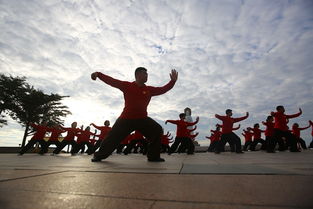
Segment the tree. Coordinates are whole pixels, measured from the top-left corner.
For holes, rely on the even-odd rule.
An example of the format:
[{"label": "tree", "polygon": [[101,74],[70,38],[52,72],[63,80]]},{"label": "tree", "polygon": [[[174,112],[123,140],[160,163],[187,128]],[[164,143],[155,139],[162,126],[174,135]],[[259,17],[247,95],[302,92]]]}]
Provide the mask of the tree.
[{"label": "tree", "polygon": [[15,108],[11,110],[10,115],[13,119],[18,121],[25,129],[23,138],[22,143],[22,147],[25,145],[26,139],[34,130],[30,126],[31,123],[37,123],[37,124],[41,123],[46,122],[48,126],[63,125],[64,121],[60,118],[72,113],[68,109],[68,107],[64,105],[60,102],[63,98],[68,96],[61,96],[57,94],[52,94],[48,95],[44,93],[40,90],[35,89],[31,86],[27,86],[26,93],[19,98],[18,104]]},{"label": "tree", "polygon": [[4,126],[2,125],[7,125],[7,121],[4,114],[8,114],[9,111],[13,108],[15,108],[21,95],[25,94],[26,86],[27,84],[25,80],[25,77],[21,77],[5,76],[4,74],[0,74],[0,127]]}]

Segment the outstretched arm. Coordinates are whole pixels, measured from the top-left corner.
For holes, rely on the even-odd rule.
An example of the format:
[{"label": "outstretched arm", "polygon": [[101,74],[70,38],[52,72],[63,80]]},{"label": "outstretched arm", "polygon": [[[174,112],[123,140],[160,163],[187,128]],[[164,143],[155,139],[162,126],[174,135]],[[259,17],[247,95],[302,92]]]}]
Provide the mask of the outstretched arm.
[{"label": "outstretched arm", "polygon": [[238,127],[232,128],[232,130],[238,130],[240,128],[240,124],[239,123]]},{"label": "outstretched arm", "polygon": [[310,128],[309,127],[311,126],[310,122],[309,125],[305,127],[301,128],[298,129],[303,130]]},{"label": "outstretched arm", "polygon": [[96,80],[98,78],[107,84],[113,87],[117,88],[121,90],[124,88],[125,84],[125,82],[123,81],[118,80],[104,74],[100,72],[95,72],[91,74],[91,78],[92,80]]},{"label": "outstretched arm", "polygon": [[250,113],[246,112],[246,115],[242,117],[236,118],[234,118],[234,122],[238,122],[246,119],[247,117],[248,119],[249,114]]},{"label": "outstretched arm", "polygon": [[290,115],[286,115],[286,118],[290,119],[288,118],[294,118],[299,116],[303,113],[302,112],[301,108],[299,108],[299,112],[295,114]]},{"label": "outstretched arm", "polygon": [[178,72],[174,69],[173,68],[170,74],[170,80],[171,78],[170,82],[165,85],[166,86],[160,87],[150,87],[151,95],[154,96],[160,95],[165,93],[171,89],[172,89],[176,82],[178,78]]}]

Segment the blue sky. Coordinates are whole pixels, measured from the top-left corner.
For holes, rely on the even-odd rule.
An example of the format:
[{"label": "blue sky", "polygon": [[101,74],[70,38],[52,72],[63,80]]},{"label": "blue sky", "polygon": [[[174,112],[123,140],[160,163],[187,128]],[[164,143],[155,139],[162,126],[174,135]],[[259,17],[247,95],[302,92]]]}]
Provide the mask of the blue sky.
[{"label": "blue sky", "polygon": [[[166,94],[152,99],[148,110],[149,116],[160,122],[166,131],[175,132],[175,126],[163,122],[168,119],[177,119],[179,114],[186,107],[191,107],[194,116],[200,116],[197,132],[201,133],[197,138],[200,144],[209,144],[205,137],[218,121],[213,117],[215,113],[223,115],[227,108],[233,109],[234,117],[243,116],[247,110],[251,114],[248,119],[240,123],[242,128],[235,132],[240,135],[243,128],[265,120],[266,116],[278,105],[284,105],[288,114],[296,113],[301,106],[304,115],[290,121],[291,125],[296,122],[305,127],[313,117],[313,61],[313,1],[307,0],[288,1],[284,0],[263,1],[210,0],[197,0],[139,1],[133,0],[105,1],[99,0],[87,1],[44,1],[34,0],[24,1],[12,0],[8,1],[0,0],[0,73],[16,76],[26,76],[28,82],[47,93],[57,93],[71,96],[63,101],[69,107],[72,114],[65,118],[65,126],[75,121],[86,126],[93,122],[100,125],[106,120],[114,122],[123,109],[123,93],[100,82],[95,82],[90,79],[90,74],[95,71],[99,71],[121,80],[134,81],[134,68],[141,66],[148,68],[149,78],[147,85],[160,86],[168,83],[170,70],[174,67],[179,73],[179,79],[174,88]],[[0,146],[16,146],[21,143],[23,129],[15,122],[9,119],[9,125],[0,129]],[[307,142],[311,141],[310,129],[301,132]]]}]

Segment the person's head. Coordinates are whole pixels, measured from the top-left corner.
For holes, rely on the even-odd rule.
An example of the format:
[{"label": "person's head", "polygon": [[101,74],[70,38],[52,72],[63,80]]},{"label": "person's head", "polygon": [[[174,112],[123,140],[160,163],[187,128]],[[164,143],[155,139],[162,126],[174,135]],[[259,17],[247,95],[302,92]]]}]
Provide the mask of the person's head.
[{"label": "person's head", "polygon": [[71,125],[72,128],[76,128],[77,126],[77,122],[73,122]]},{"label": "person's head", "polygon": [[232,110],[230,109],[228,109],[225,111],[227,116],[232,116]]},{"label": "person's head", "polygon": [[276,107],[277,112],[279,112],[284,113],[285,111],[284,106],[279,105],[279,106]]},{"label": "person's head", "polygon": [[299,126],[299,124],[298,123],[294,123],[293,126],[293,127],[298,128]]},{"label": "person's head", "polygon": [[185,119],[186,114],[184,113],[180,113],[179,116],[180,119],[183,120]]},{"label": "person's head", "polygon": [[184,110],[184,113],[189,116],[191,115],[191,109],[188,107],[187,106]]},{"label": "person's head", "polygon": [[109,120],[105,120],[104,125],[106,126],[110,126],[110,124]]},{"label": "person's head", "polygon": [[273,122],[273,116],[268,116],[266,120],[268,122]]},{"label": "person's head", "polygon": [[135,76],[136,82],[140,84],[145,84],[143,83],[147,82],[148,77],[147,70],[147,69],[143,67],[139,67],[137,68],[136,68],[135,72]]},{"label": "person's head", "polygon": [[251,131],[252,130],[250,126],[249,128],[248,126],[247,131]]},{"label": "person's head", "polygon": [[255,125],[254,123],[254,128],[259,128],[259,124],[257,122]]}]

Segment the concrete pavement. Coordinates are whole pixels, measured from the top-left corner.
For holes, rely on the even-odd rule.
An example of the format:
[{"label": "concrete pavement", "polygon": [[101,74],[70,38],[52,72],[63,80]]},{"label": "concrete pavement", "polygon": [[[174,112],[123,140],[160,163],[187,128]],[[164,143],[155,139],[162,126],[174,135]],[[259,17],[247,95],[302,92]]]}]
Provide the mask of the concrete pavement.
[{"label": "concrete pavement", "polygon": [[20,208],[107,208],[111,209],[124,208],[156,209],[161,208],[171,209],[208,208],[228,208],[232,209],[243,208],[281,208],[313,208],[313,150],[307,150],[300,153],[281,152],[272,154],[261,152],[246,152],[245,154],[225,153],[218,155],[211,153],[198,153],[194,155],[176,154],[169,156],[163,153],[162,157],[167,161],[163,163],[155,163],[147,162],[146,157],[139,154],[121,155],[114,154],[104,161],[96,163],[90,162],[91,156],[85,155],[72,156],[68,154],[61,154],[57,156],[30,154],[19,156],[15,154],[0,154],[0,208]]}]

